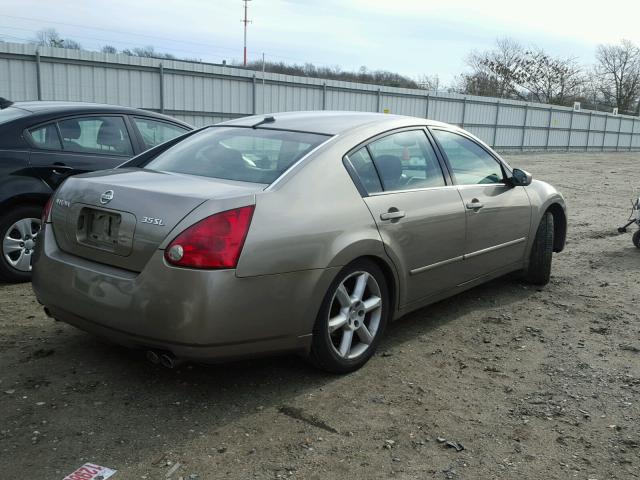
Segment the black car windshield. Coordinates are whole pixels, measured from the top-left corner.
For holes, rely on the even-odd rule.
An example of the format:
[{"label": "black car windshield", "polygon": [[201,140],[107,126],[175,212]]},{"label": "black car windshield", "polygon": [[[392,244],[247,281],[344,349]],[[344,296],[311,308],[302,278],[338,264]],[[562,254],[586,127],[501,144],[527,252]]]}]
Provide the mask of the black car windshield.
[{"label": "black car windshield", "polygon": [[0,109],[0,124],[2,124],[18,118],[26,116],[31,113],[27,111],[19,108],[9,107],[4,109]]},{"label": "black car windshield", "polygon": [[269,184],[275,181],[286,169],[313,149],[328,139],[327,135],[278,130],[235,127],[211,127],[188,137],[159,155],[143,167],[154,170],[247,182]]}]

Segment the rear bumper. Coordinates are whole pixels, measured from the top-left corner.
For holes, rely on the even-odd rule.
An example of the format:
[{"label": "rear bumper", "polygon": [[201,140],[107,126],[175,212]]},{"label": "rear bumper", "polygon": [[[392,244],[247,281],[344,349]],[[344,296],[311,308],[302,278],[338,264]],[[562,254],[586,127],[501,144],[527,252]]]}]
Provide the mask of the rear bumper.
[{"label": "rear bumper", "polygon": [[38,243],[33,274],[33,288],[39,301],[48,308],[55,318],[128,347],[164,350],[184,359],[209,360],[247,356],[275,352],[308,349],[313,324],[323,296],[335,273],[334,269],[321,269],[243,278],[238,278],[233,270],[194,270],[171,267],[165,263],[162,251],[157,250],[141,273],[133,273],[82,259],[65,253],[58,248],[51,227],[47,225]]}]

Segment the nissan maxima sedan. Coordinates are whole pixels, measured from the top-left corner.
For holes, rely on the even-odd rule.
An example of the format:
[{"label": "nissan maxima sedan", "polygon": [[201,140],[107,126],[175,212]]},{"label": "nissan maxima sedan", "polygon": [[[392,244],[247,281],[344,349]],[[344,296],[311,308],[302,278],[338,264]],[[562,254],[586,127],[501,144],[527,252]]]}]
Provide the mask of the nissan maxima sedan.
[{"label": "nissan maxima sedan", "polygon": [[183,360],[208,361],[283,352],[302,352],[322,369],[343,374],[361,367],[374,353],[389,322],[419,308],[510,272],[521,271],[527,281],[543,286],[549,279],[553,253],[564,249],[566,230],[565,201],[555,188],[506,163],[484,143],[458,127],[423,119],[371,113],[301,112],[248,117],[201,129],[132,159],[124,168],[72,176],[56,191],[43,216],[44,227],[37,244],[32,288],[50,316],[121,344],[146,350],[149,358],[170,367]]}]

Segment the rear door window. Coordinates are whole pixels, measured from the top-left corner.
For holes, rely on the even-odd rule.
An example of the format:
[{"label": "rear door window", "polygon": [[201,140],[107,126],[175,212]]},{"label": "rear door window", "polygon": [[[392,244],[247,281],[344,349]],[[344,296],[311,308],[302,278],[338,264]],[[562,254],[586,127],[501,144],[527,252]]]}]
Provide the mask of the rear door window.
[{"label": "rear door window", "polygon": [[395,133],[382,138],[371,143],[368,147],[385,191],[404,190],[437,187],[446,185],[442,171],[434,150],[426,136],[425,132],[421,130],[413,130]]},{"label": "rear door window", "polygon": [[72,118],[59,121],[58,124],[64,150],[73,152],[95,154],[133,156],[133,151],[130,139],[123,118],[106,116],[105,117],[93,116]]},{"label": "rear door window", "polygon": [[38,148],[56,150],[61,150],[62,148],[61,142],[58,133],[57,128],[55,123],[40,126],[29,130],[29,134],[34,145]]},{"label": "rear door window", "polygon": [[145,167],[149,169],[239,181],[270,184],[274,181],[288,168],[316,147],[327,140],[329,136],[321,134],[278,130],[235,127],[211,127],[186,138],[151,160]]},{"label": "rear door window", "polygon": [[188,132],[188,128],[166,122],[148,118],[140,117],[134,117],[134,122],[142,138],[144,144],[147,149],[173,139]]}]

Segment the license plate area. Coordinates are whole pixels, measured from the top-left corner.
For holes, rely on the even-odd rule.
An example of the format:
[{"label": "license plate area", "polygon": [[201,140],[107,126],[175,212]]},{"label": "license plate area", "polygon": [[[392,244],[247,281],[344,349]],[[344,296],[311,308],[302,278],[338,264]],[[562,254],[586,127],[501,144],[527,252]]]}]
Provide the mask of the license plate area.
[{"label": "license plate area", "polygon": [[118,233],[122,219],[118,214],[87,208],[81,210],[77,223],[77,239],[79,243],[114,252],[118,242]]},{"label": "license plate area", "polygon": [[79,245],[120,255],[129,255],[132,245],[132,232],[131,224],[135,225],[135,220],[128,218],[133,216],[126,212],[118,212],[87,207],[83,207],[79,209],[76,218],[76,240]]}]

